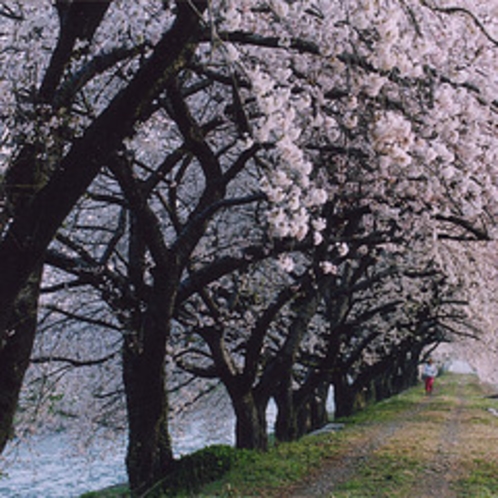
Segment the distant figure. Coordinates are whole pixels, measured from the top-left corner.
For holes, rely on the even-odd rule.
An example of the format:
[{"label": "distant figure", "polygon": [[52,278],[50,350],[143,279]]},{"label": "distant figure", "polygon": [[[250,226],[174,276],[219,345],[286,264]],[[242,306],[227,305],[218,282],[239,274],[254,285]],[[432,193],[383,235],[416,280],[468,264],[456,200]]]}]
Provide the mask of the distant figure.
[{"label": "distant figure", "polygon": [[425,384],[425,390],[426,394],[432,394],[434,382],[434,380],[438,373],[438,370],[432,359],[433,358],[429,358],[423,367],[422,374],[422,378]]}]

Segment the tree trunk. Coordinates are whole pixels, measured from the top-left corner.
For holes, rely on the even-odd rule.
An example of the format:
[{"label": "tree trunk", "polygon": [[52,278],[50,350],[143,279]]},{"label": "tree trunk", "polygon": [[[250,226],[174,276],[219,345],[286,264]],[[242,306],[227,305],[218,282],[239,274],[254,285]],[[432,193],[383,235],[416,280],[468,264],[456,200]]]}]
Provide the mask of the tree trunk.
[{"label": "tree trunk", "polygon": [[289,379],[282,381],[276,393],[275,391],[274,398],[278,409],[275,427],[275,436],[278,441],[286,442],[296,440],[298,436],[297,417],[294,400],[294,396],[291,383]]},{"label": "tree trunk", "polygon": [[123,377],[127,404],[129,437],[126,462],[130,488],[133,496],[141,496],[157,482],[166,475],[173,461],[173,457],[168,424],[168,399],[166,391],[165,353],[170,324],[168,302],[172,301],[165,276],[155,277],[153,292],[140,330],[135,330],[125,337],[123,352]]},{"label": "tree trunk", "polygon": [[193,0],[189,2],[178,2],[177,17],[171,28],[158,43],[151,57],[142,66],[128,86],[122,90],[86,130],[82,137],[74,142],[67,154],[62,158],[56,171],[23,211],[14,217],[0,243],[0,340],[4,340],[7,334],[11,311],[19,293],[30,275],[39,265],[48,246],[64,219],[114,152],[120,149],[122,142],[149,107],[150,103],[164,90],[164,85],[186,65],[195,50],[202,14],[207,8],[207,0]]},{"label": "tree trunk", "polygon": [[130,345],[126,345],[123,357],[123,363],[128,414],[129,438],[126,459],[126,464],[130,488],[134,496],[139,496],[151,487],[164,476],[173,460],[171,445],[168,429],[168,406],[164,383],[164,362],[148,352],[137,352]]},{"label": "tree trunk", "polygon": [[325,376],[318,372],[313,372],[308,379],[299,390],[294,393],[294,402],[297,420],[297,439],[308,433],[322,427],[328,423],[329,419],[329,415],[327,411],[327,403],[328,393],[330,385],[328,380],[323,380]]},{"label": "tree trunk", "polygon": [[20,293],[15,303],[11,316],[8,329],[9,333],[0,348],[0,453],[2,452],[12,433],[12,425],[25,373],[29,365],[36,329],[39,291],[41,275],[41,268],[32,274]]},{"label": "tree trunk", "polygon": [[[11,280],[6,272],[1,272],[1,284],[7,292],[11,291],[11,302],[4,302],[0,296],[0,358],[0,454],[3,450],[13,430],[13,422],[25,373],[28,368],[37,326],[38,304],[43,265],[39,262],[31,272],[26,273],[27,280],[19,286],[17,293],[11,289],[16,289],[15,281]],[[7,170],[0,188],[2,196],[5,196],[5,207],[0,212],[0,228],[3,229],[9,218],[19,216],[30,202],[33,196],[46,180],[43,168],[35,158],[40,148],[36,145],[26,144]],[[16,257],[23,252],[18,245],[7,251],[8,256]]]},{"label": "tree trunk", "polygon": [[249,392],[241,395],[232,391],[230,394],[236,417],[236,448],[253,449],[264,451],[268,450],[268,441],[266,415],[266,404],[258,404],[255,400],[253,393]]},{"label": "tree trunk", "polygon": [[338,375],[334,375],[333,380],[335,408],[335,417],[338,418],[351,415],[354,410],[354,392],[349,384],[346,376],[340,374]]},{"label": "tree trunk", "polygon": [[307,416],[308,424],[306,428],[306,432],[301,433],[303,434],[320,428],[327,424],[329,420],[326,404],[327,400],[329,385],[328,383],[324,382],[315,390],[315,395],[311,397],[306,406],[308,414]]},{"label": "tree trunk", "polygon": [[301,290],[302,296],[293,303],[293,309],[295,316],[290,326],[285,343],[275,359],[275,378],[279,380],[274,395],[278,410],[275,431],[276,438],[280,441],[289,441],[296,440],[299,436],[299,428],[298,421],[299,411],[303,409],[309,395],[305,386],[298,396],[293,390],[294,373],[293,369],[301,342],[308,330],[309,323],[315,314],[319,303],[320,295],[316,288],[309,282],[305,282]]},{"label": "tree trunk", "polygon": [[328,414],[326,410],[326,402],[328,390],[328,384],[322,387],[316,388],[310,393],[304,393],[305,397],[299,392],[294,392],[289,388],[282,390],[274,396],[278,409],[275,430],[275,436],[278,441],[293,441],[314,430],[324,426],[328,421]]}]

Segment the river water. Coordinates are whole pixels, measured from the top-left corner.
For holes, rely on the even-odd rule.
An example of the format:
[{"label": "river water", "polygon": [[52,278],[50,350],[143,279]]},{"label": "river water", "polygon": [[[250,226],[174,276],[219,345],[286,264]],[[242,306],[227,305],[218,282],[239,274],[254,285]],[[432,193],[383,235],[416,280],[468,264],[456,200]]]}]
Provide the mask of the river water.
[{"label": "river water", "polygon": [[[35,436],[11,443],[0,458],[0,498],[76,498],[86,492],[99,489],[128,481],[124,463],[126,442],[124,438],[120,440],[106,443],[102,438],[95,438],[96,444],[79,450],[70,435],[63,432],[44,436]],[[235,419],[229,402],[226,396],[216,401],[216,417],[208,416],[206,411],[194,412],[172,422],[171,427],[174,455],[179,456],[213,444],[234,444]],[[275,409],[273,403],[268,408],[269,426],[273,425]]]},{"label": "river water", "polygon": [[67,434],[52,434],[45,436],[36,436],[8,447],[2,459],[0,469],[7,474],[0,478],[0,497],[5,498],[70,498],[79,496],[86,491],[98,489],[118,483],[126,481],[126,477],[124,465],[124,450],[125,446],[123,441],[106,448],[101,440],[98,446],[91,447],[83,454],[79,454]]},{"label": "river water", "polygon": [[[92,446],[85,446],[84,451],[78,448],[69,434],[61,433],[30,437],[22,441],[14,441],[6,450],[0,460],[0,498],[75,498],[86,492],[100,489],[127,481],[124,461],[126,444],[125,438],[111,442],[100,439]],[[233,445],[234,423],[233,417],[228,417],[222,423],[218,423],[215,431],[210,430],[208,419],[193,420],[176,428],[177,437],[173,437],[174,452],[176,456],[189,453],[208,445],[217,444],[226,444]]]},{"label": "river water", "polygon": [[[0,462],[0,471],[5,472],[5,476],[0,478],[0,498],[75,498],[88,491],[96,490],[127,481],[124,463],[126,442],[122,439],[107,443],[100,439],[94,446],[86,447],[84,452],[78,449],[68,434],[61,433],[33,437],[8,447]],[[227,432],[222,434],[207,433],[204,421],[192,423],[186,431],[182,430],[183,436],[177,441],[174,453],[178,455],[192,452],[202,447],[216,443],[233,444],[233,420],[227,420]]]}]

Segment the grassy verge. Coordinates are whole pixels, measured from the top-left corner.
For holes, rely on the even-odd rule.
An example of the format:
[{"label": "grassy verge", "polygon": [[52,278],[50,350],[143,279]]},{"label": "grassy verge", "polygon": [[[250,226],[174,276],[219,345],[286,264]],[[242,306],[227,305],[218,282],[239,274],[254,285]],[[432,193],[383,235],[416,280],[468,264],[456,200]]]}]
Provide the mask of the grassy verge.
[{"label": "grassy verge", "polygon": [[113,486],[109,488],[97,491],[92,491],[84,494],[79,498],[130,498],[129,490],[127,485],[116,485],[118,486]]},{"label": "grassy verge", "polygon": [[[489,408],[498,410],[498,400],[486,398],[487,393],[473,376],[445,375],[437,380],[436,393],[430,398],[425,398],[420,385],[344,420],[345,428],[337,432],[305,437],[297,442],[277,445],[266,453],[245,452],[244,457],[234,461],[229,470],[218,480],[202,487],[201,491],[179,491],[167,497],[282,497],[293,486],[308,476],[320,477],[320,471],[324,466],[342,462],[352,449],[367,445],[373,433],[393,423],[397,428],[383,443],[373,448],[348,481],[334,489],[334,498],[396,497],[417,496],[417,489],[429,477],[436,475],[442,462],[452,469],[450,473],[441,477],[449,481],[450,488],[458,497],[473,498],[497,497],[498,484],[498,418],[490,412]],[[126,497],[121,488],[116,494],[87,494],[85,498],[96,497],[111,498]],[[454,431],[455,445],[446,445],[449,429]]]}]

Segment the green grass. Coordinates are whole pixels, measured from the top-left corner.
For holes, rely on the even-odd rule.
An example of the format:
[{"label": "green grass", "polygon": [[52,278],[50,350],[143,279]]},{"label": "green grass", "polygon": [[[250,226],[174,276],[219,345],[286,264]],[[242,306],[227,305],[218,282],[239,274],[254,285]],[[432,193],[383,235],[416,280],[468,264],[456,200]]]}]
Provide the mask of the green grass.
[{"label": "green grass", "polygon": [[492,463],[482,459],[475,459],[469,473],[465,478],[458,481],[456,486],[458,490],[459,496],[465,497],[464,496],[480,498],[494,498],[498,497],[498,479],[496,463]]},{"label": "green grass", "polygon": [[359,497],[357,498],[374,497],[402,497],[411,496],[410,492],[417,480],[417,475],[421,467],[420,463],[416,458],[386,455],[373,458],[363,469],[358,469],[358,474],[354,477],[343,484],[336,487],[333,494],[334,498]]},{"label": "green grass", "polygon": [[117,486],[113,486],[109,488],[97,491],[88,492],[80,496],[80,498],[130,498],[129,489],[127,485],[119,485]]},{"label": "green grass", "polygon": [[251,466],[238,466],[231,470],[220,480],[206,486],[198,496],[267,496],[278,495],[278,490],[303,478],[325,459],[330,453],[329,444],[321,437],[306,437],[298,442],[280,444],[266,453],[254,453],[254,458]]}]

